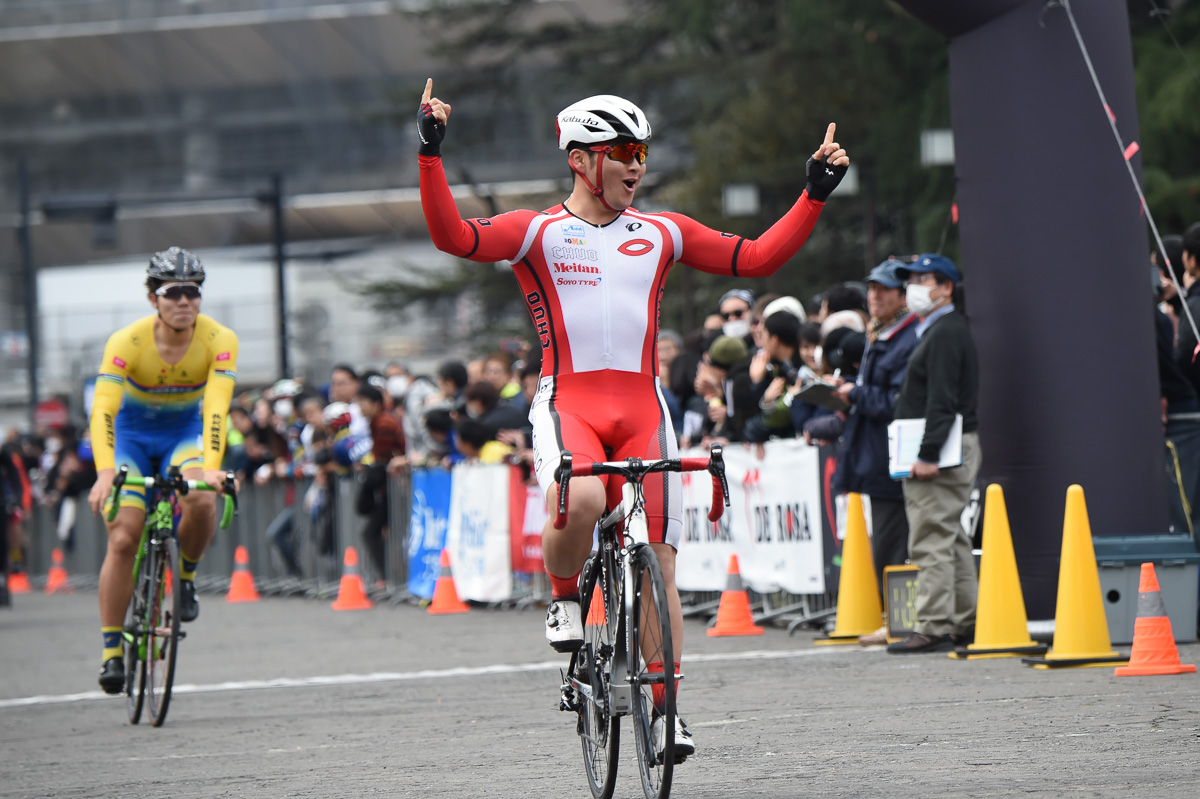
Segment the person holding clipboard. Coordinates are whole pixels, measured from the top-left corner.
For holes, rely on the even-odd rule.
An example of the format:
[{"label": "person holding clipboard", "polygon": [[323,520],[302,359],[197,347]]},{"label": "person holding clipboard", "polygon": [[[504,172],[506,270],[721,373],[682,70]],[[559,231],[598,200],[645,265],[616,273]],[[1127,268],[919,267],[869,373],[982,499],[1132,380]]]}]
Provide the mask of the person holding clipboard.
[{"label": "person holding clipboard", "polygon": [[[939,254],[922,254],[912,263],[896,269],[897,276],[906,282],[906,304],[919,318],[916,343],[895,407],[896,424],[903,425],[903,420],[924,420],[924,429],[916,457],[903,484],[910,534],[910,560],[920,568],[916,606],[917,623],[909,636],[888,646],[888,652],[897,654],[948,650],[973,639],[978,583],[970,543],[959,521],[969,501],[981,463],[977,423],[979,372],[976,348],[965,318],[955,307],[952,293],[962,277],[951,260]],[[947,447],[952,431],[956,436],[961,428],[961,453],[945,451],[958,448],[953,441]]]}]

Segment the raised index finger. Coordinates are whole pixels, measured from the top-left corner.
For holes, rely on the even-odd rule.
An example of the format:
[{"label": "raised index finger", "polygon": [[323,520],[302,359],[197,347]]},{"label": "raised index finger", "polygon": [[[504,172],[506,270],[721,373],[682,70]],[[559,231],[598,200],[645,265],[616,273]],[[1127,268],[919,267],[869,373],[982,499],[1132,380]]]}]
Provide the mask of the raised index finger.
[{"label": "raised index finger", "polygon": [[830,123],[828,127],[823,145],[826,146],[830,145],[834,142],[835,138],[836,123]]},{"label": "raised index finger", "polygon": [[432,82],[432,78],[428,78],[424,90],[421,101],[422,106],[428,104],[431,98]]}]

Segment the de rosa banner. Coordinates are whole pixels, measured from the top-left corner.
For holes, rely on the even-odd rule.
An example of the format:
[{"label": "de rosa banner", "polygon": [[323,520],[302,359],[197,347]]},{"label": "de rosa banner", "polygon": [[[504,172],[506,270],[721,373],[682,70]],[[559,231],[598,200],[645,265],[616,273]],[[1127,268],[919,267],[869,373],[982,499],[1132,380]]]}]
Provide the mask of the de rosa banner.
[{"label": "de rosa banner", "polygon": [[505,464],[477,465],[456,465],[452,473],[449,524],[446,541],[451,561],[451,569],[459,599],[483,602],[500,602],[512,597],[509,518],[510,467]]},{"label": "de rosa banner", "polygon": [[[720,521],[714,524],[706,519],[712,499],[711,480],[706,472],[684,473],[683,533],[676,564],[676,580],[680,591],[722,591],[726,585],[730,555],[737,554],[742,581],[756,592],[767,593],[781,589],[794,594],[824,593],[825,589],[820,492],[820,466],[818,449],[799,440],[771,441],[760,460],[755,449],[735,444],[727,446],[724,452],[731,504]],[[705,457],[706,451],[694,450],[683,455]]]},{"label": "de rosa banner", "polygon": [[416,596],[428,599],[432,598],[436,579],[439,573],[439,561],[441,551],[445,545],[451,498],[451,476],[449,472],[441,469],[423,469],[412,472],[411,492],[412,496],[410,522],[408,556],[408,591]]},{"label": "de rosa banner", "polygon": [[511,543],[511,565],[513,573],[539,574],[544,570],[541,539],[544,526],[549,517],[544,494],[536,483],[531,485],[526,484],[522,470],[516,466],[510,466],[510,489],[509,512]]}]

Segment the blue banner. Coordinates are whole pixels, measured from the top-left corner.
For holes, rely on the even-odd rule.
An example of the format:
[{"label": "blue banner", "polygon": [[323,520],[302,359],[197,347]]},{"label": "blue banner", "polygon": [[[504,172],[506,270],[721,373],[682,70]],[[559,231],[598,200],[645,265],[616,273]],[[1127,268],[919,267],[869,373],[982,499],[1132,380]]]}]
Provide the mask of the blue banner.
[{"label": "blue banner", "polygon": [[435,584],[439,571],[440,554],[445,545],[451,498],[451,473],[441,469],[423,469],[412,472],[412,499],[409,535],[408,570],[408,591],[414,595],[427,599],[432,598]]}]

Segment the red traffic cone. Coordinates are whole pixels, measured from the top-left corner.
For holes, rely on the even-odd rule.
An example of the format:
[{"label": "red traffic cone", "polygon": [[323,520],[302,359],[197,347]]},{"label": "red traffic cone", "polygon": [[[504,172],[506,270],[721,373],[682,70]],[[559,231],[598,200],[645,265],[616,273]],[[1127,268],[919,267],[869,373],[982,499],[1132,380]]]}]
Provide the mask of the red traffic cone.
[{"label": "red traffic cone", "polygon": [[1144,562],[1141,567],[1137,615],[1129,666],[1115,668],[1115,676],[1167,675],[1187,673],[1195,673],[1198,668],[1194,665],[1181,663],[1153,564]]},{"label": "red traffic cone", "polygon": [[356,610],[373,608],[374,604],[366,595],[358,565],[358,557],[356,551],[353,547],[347,547],[344,556],[344,572],[340,582],[338,596],[331,606],[336,611]]},{"label": "red traffic cone", "polygon": [[235,563],[228,592],[225,600],[230,603],[253,602],[259,601],[260,596],[256,589],[253,577],[249,567],[249,559],[246,547],[239,545],[235,551]]},{"label": "red traffic cone", "polygon": [[70,585],[67,571],[63,565],[64,557],[60,548],[54,548],[52,552],[52,565],[48,573],[44,593],[48,594],[61,593],[69,593],[74,590]]},{"label": "red traffic cone", "polygon": [[765,632],[762,627],[755,624],[752,617],[748,595],[742,584],[736,553],[730,557],[728,572],[727,585],[721,596],[715,625],[707,630],[708,637],[761,635]]},{"label": "red traffic cone", "polygon": [[440,558],[440,572],[435,584],[435,588],[431,602],[427,609],[429,613],[434,615],[464,613],[469,611],[470,607],[459,599],[450,569],[450,559],[448,550],[443,549]]}]

